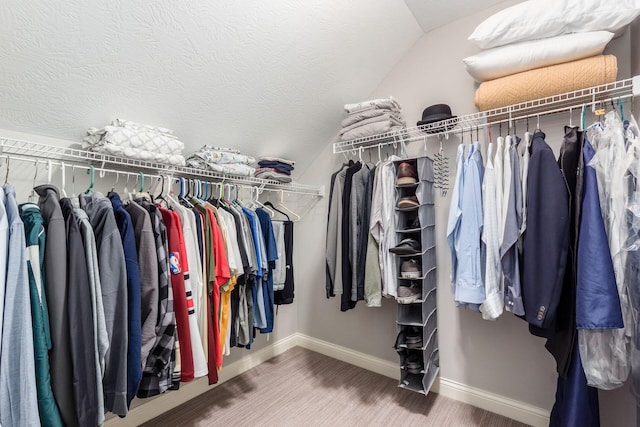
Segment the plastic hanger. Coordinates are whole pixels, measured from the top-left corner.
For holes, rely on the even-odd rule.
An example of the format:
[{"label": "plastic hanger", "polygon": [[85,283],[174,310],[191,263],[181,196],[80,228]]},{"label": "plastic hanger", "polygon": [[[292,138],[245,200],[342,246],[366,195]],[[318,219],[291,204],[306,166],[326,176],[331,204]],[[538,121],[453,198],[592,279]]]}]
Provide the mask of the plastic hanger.
[{"label": "plastic hanger", "polygon": [[75,165],[72,165],[72,193],[71,198],[75,198],[78,196],[76,196],[75,177]]},{"label": "plastic hanger", "polygon": [[87,168],[87,174],[90,175],[90,182],[89,186],[85,192],[84,193],[84,194],[88,194],[92,193],[94,188],[95,182],[95,167],[92,165],[90,165],[88,170]]},{"label": "plastic hanger", "polygon": [[[296,218],[296,221],[300,221],[301,219],[300,215],[299,215],[284,205],[284,191],[280,189],[280,202],[277,206],[288,212]],[[286,218],[289,218],[287,214],[284,215],[288,217]]]},{"label": "plastic hanger", "polygon": [[110,191],[113,192],[114,192],[117,184],[118,184],[119,178],[119,173],[120,172],[116,171],[116,179],[114,183],[113,183]]},{"label": "plastic hanger", "polygon": [[66,164],[63,162],[61,162],[61,192],[64,198],[68,198],[66,191]]},{"label": "plastic hanger", "polygon": [[145,176],[143,172],[139,172],[138,175],[139,177],[139,181],[140,185],[137,194],[135,194],[136,198],[144,198],[152,202],[152,198],[149,192],[145,192],[144,190]]},{"label": "plastic hanger", "polygon": [[8,182],[9,175],[10,169],[10,163],[11,157],[7,157],[7,169],[6,169],[4,185],[6,185]]},{"label": "plastic hanger", "polygon": [[264,204],[267,206],[271,207],[275,212],[278,212],[286,217],[288,221],[292,221],[291,220],[288,214],[283,211],[279,210],[278,208],[273,205],[271,201],[266,201]]},{"label": "plastic hanger", "polygon": [[49,159],[47,162],[47,184],[50,185],[52,180],[52,161]]},{"label": "plastic hanger", "polygon": [[36,203],[38,199],[38,197],[35,191],[36,184],[38,172],[38,161],[36,160],[34,165],[35,167],[35,171],[33,181],[32,190],[30,195],[28,198],[28,202],[32,203]]},{"label": "plastic hanger", "polygon": [[259,197],[261,192],[260,188],[256,187],[252,188],[256,190],[256,195],[254,200],[252,201],[254,204],[256,206],[264,209],[269,215],[272,219],[275,215],[275,212],[270,209],[259,201]]}]

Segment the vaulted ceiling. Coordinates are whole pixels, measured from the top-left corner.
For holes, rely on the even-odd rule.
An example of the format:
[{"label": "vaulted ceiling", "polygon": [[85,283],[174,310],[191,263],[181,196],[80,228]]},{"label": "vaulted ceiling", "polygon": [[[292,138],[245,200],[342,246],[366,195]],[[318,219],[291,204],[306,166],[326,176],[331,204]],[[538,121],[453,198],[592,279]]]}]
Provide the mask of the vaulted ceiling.
[{"label": "vaulted ceiling", "polygon": [[364,100],[424,32],[498,2],[491,0],[471,2],[460,0],[439,1],[397,0],[286,0],[270,1],[80,0],[33,2],[21,0],[4,0],[0,12],[0,128],[79,141],[88,127],[101,127],[117,117],[173,129],[186,145],[188,154],[204,144],[235,147],[250,155],[268,154],[309,161],[337,132],[344,103]]}]

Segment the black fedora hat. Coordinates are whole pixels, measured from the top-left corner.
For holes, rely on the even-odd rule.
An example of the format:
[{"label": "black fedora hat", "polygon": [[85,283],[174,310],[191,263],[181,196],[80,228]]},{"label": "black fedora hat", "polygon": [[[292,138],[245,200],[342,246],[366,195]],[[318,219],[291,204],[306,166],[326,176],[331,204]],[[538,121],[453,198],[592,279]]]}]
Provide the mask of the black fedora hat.
[{"label": "black fedora hat", "polygon": [[[458,117],[453,115],[451,109],[448,105],[444,104],[436,104],[428,107],[424,109],[422,116],[422,120],[418,121],[417,124],[419,126],[425,125],[437,122],[444,120],[455,119]],[[447,130],[453,128],[458,121],[454,121],[454,122],[447,125]],[[439,128],[431,130],[435,131],[442,130]],[[444,129],[444,126],[441,128]]]}]

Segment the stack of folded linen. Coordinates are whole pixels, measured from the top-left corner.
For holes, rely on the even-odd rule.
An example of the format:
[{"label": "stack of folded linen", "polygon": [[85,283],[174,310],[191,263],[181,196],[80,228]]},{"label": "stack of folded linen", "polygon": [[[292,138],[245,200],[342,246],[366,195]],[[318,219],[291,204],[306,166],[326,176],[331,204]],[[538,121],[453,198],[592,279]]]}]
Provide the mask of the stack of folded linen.
[{"label": "stack of folded linen", "polygon": [[385,133],[394,130],[404,128],[406,124],[402,117],[400,104],[392,98],[387,99],[376,99],[353,104],[346,104],[344,108],[348,115],[341,123],[340,140],[343,141]]},{"label": "stack of folded linen", "polygon": [[173,131],[168,129],[146,125],[124,120],[116,119],[111,124],[100,129],[94,128],[89,128],[82,144],[83,148],[96,152],[140,160],[159,162],[174,165],[183,166],[185,162],[183,155],[184,145],[175,135]]},{"label": "stack of folded linen", "polygon": [[255,172],[255,168],[251,166],[256,161],[254,157],[242,155],[238,150],[205,145],[187,159],[187,165],[199,169],[205,169],[220,173],[237,175],[242,176],[253,176]]},{"label": "stack of folded linen", "polygon": [[603,51],[616,32],[620,32],[640,14],[640,0],[622,0],[614,2],[603,0],[529,0],[503,10],[493,15],[480,24],[468,38],[484,51],[463,60],[470,75],[481,84],[476,91],[475,104],[480,111],[486,110],[613,82],[617,77],[617,59],[611,55],[602,56]]},{"label": "stack of folded linen", "polygon": [[294,169],[295,162],[294,161],[273,157],[261,157],[258,163],[259,167],[255,172],[255,177],[277,181],[283,183],[290,183],[292,180],[291,173]]}]

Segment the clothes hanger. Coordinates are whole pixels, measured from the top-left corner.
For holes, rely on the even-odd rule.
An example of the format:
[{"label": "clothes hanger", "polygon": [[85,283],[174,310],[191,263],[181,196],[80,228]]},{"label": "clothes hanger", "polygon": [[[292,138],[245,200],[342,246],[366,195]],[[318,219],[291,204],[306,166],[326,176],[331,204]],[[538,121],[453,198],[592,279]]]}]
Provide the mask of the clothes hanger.
[{"label": "clothes hanger", "polygon": [[178,198],[179,201],[185,206],[189,208],[193,208],[194,206],[192,203],[187,200],[187,198],[189,194],[185,192],[187,185],[185,178],[181,177],[179,178],[180,188]]},{"label": "clothes hanger", "polygon": [[116,179],[114,183],[112,185],[110,192],[114,192],[115,190],[116,185],[118,184],[119,178],[119,171],[116,170]]},{"label": "clothes hanger", "polygon": [[76,196],[75,177],[75,165],[72,165],[72,193],[71,198],[74,198],[78,196]]},{"label": "clothes hanger", "polygon": [[[296,218],[296,221],[300,221],[301,219],[300,215],[299,215],[286,206],[284,204],[284,191],[280,189],[280,202],[278,205],[280,208],[286,211],[292,215]],[[284,215],[289,219],[288,215]]]},{"label": "clothes hanger", "polygon": [[269,215],[272,219],[275,215],[275,212],[270,209],[259,201],[259,197],[261,192],[261,189],[257,187],[253,187],[256,191],[256,196],[253,202],[255,205],[265,210]]},{"label": "clothes hanger", "polygon": [[84,194],[88,194],[92,193],[94,188],[95,182],[95,167],[92,165],[90,165],[86,173],[91,176],[90,177],[90,182],[89,187],[85,190]]},{"label": "clothes hanger", "polygon": [[152,202],[152,198],[149,192],[145,192],[144,190],[145,176],[143,172],[139,172],[138,177],[139,175],[139,182],[140,184],[139,189],[136,195],[136,198],[144,198]]},{"label": "clothes hanger", "polygon": [[61,192],[64,198],[68,198],[66,191],[66,164],[63,162],[61,162]]},{"label": "clothes hanger", "polygon": [[267,206],[271,207],[274,211],[279,213],[283,215],[287,218],[288,221],[292,221],[291,220],[288,214],[283,211],[279,210],[276,206],[273,205],[271,201],[266,201],[264,204]]},{"label": "clothes hanger", "polygon": [[52,180],[52,170],[53,164],[52,166],[52,162],[49,158],[49,160],[47,160],[47,184],[50,185]]},{"label": "clothes hanger", "polygon": [[34,164],[35,168],[35,171],[33,181],[32,190],[30,195],[28,198],[28,202],[31,203],[36,203],[38,199],[38,197],[35,191],[36,184],[38,172],[38,161],[36,160]]}]

